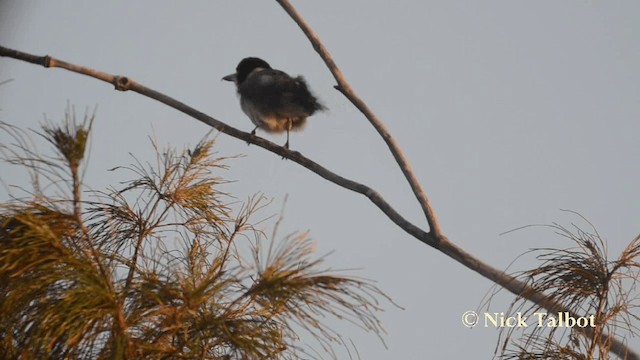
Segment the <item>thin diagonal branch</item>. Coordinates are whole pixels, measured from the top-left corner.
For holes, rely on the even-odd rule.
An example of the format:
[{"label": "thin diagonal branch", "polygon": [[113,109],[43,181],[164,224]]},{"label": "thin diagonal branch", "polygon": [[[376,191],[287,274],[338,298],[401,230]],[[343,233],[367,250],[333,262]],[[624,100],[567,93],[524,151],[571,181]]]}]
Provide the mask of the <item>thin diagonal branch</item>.
[{"label": "thin diagonal branch", "polygon": [[366,104],[356,93],[352,88],[326,48],[320,40],[318,36],[291,4],[288,0],[276,0],[298,25],[305,34],[311,43],[313,47],[323,60],[329,69],[337,83],[335,88],[341,92],[369,121],[378,132],[387,145],[392,154],[409,184],[425,215],[431,232],[435,237],[439,237],[443,234],[436,214],[426,194],[416,176],[409,162],[398,144],[382,122]]},{"label": "thin diagonal branch", "polygon": [[[47,67],[57,67],[81,74],[96,78],[114,85],[116,90],[125,91],[130,90],[153,99],[184,113],[228,135],[261,147],[271,152],[293,161],[335,184],[347,189],[364,195],[380,209],[392,221],[406,232],[422,242],[442,252],[465,266],[515,294],[531,301],[552,312],[570,312],[567,308],[543,295],[525,283],[483,262],[451,242],[443,235],[435,236],[434,231],[426,232],[403,217],[375,190],[365,185],[340,176],[308,158],[296,151],[289,150],[264,139],[236,129],[160,92],[146,87],[124,76],[116,76],[84,67],[75,65],[47,56],[36,56],[0,46],[0,57],[9,57]],[[640,356],[620,341],[603,333],[602,338],[607,341],[611,341],[611,352],[626,360],[640,360]],[[594,331],[590,328],[583,328],[585,335],[590,337]]]}]

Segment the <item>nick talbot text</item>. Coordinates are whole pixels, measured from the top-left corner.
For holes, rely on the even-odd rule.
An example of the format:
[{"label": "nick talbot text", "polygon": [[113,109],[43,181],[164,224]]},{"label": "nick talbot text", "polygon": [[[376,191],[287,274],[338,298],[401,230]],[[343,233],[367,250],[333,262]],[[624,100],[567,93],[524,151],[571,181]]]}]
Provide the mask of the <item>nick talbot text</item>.
[{"label": "nick talbot text", "polygon": [[595,327],[595,315],[577,317],[571,316],[570,312],[561,312],[550,314],[543,312],[537,312],[532,314],[532,316],[524,316],[519,312],[512,315],[508,316],[503,312],[497,313],[492,313],[484,312],[484,327],[509,328],[525,328],[531,326],[553,328],[570,328],[577,327],[582,328],[591,327]]}]

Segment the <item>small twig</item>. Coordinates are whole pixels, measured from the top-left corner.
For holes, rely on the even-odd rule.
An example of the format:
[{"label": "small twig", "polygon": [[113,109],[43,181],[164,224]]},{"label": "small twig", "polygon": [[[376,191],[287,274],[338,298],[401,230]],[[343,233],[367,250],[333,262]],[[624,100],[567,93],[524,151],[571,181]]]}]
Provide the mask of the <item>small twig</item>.
[{"label": "small twig", "polygon": [[318,36],[291,4],[288,0],[276,0],[298,25],[305,34],[311,43],[314,49],[321,57],[329,69],[337,83],[335,88],[343,94],[370,122],[378,132],[387,145],[408,182],[426,217],[430,230],[434,237],[438,238],[443,234],[435,212],[426,194],[412,169],[411,165],[395,140],[382,122],[356,93],[351,87],[329,52],[320,40]]}]

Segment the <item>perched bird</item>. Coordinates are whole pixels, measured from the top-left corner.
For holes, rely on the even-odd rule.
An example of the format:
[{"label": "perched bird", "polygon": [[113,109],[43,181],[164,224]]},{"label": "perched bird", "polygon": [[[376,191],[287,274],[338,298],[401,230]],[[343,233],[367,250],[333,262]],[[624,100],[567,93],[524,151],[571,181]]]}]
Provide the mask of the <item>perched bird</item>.
[{"label": "perched bird", "polygon": [[289,149],[289,132],[293,130],[299,130],[303,128],[308,117],[326,108],[311,94],[303,77],[292,77],[280,70],[272,69],[266,61],[255,57],[246,57],[237,65],[235,73],[225,76],[221,80],[232,81],[236,84],[242,110],[256,126],[250,134],[254,135],[258,127],[268,132],[279,133],[287,131],[287,141],[283,147]]}]

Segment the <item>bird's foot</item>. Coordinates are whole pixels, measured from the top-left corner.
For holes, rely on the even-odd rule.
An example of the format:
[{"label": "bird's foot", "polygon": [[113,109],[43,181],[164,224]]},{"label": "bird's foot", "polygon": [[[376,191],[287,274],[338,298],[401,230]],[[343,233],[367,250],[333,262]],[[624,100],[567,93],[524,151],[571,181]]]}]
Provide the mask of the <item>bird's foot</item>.
[{"label": "bird's foot", "polygon": [[[289,142],[287,141],[283,146],[284,149],[286,150],[290,150],[289,146]],[[287,158],[284,156],[282,156],[283,161],[285,159]]]},{"label": "bird's foot", "polygon": [[[255,137],[256,131],[257,128],[254,128],[254,129],[250,134],[251,137]],[[250,146],[251,144],[251,142],[249,141],[247,141],[247,145]]]}]

